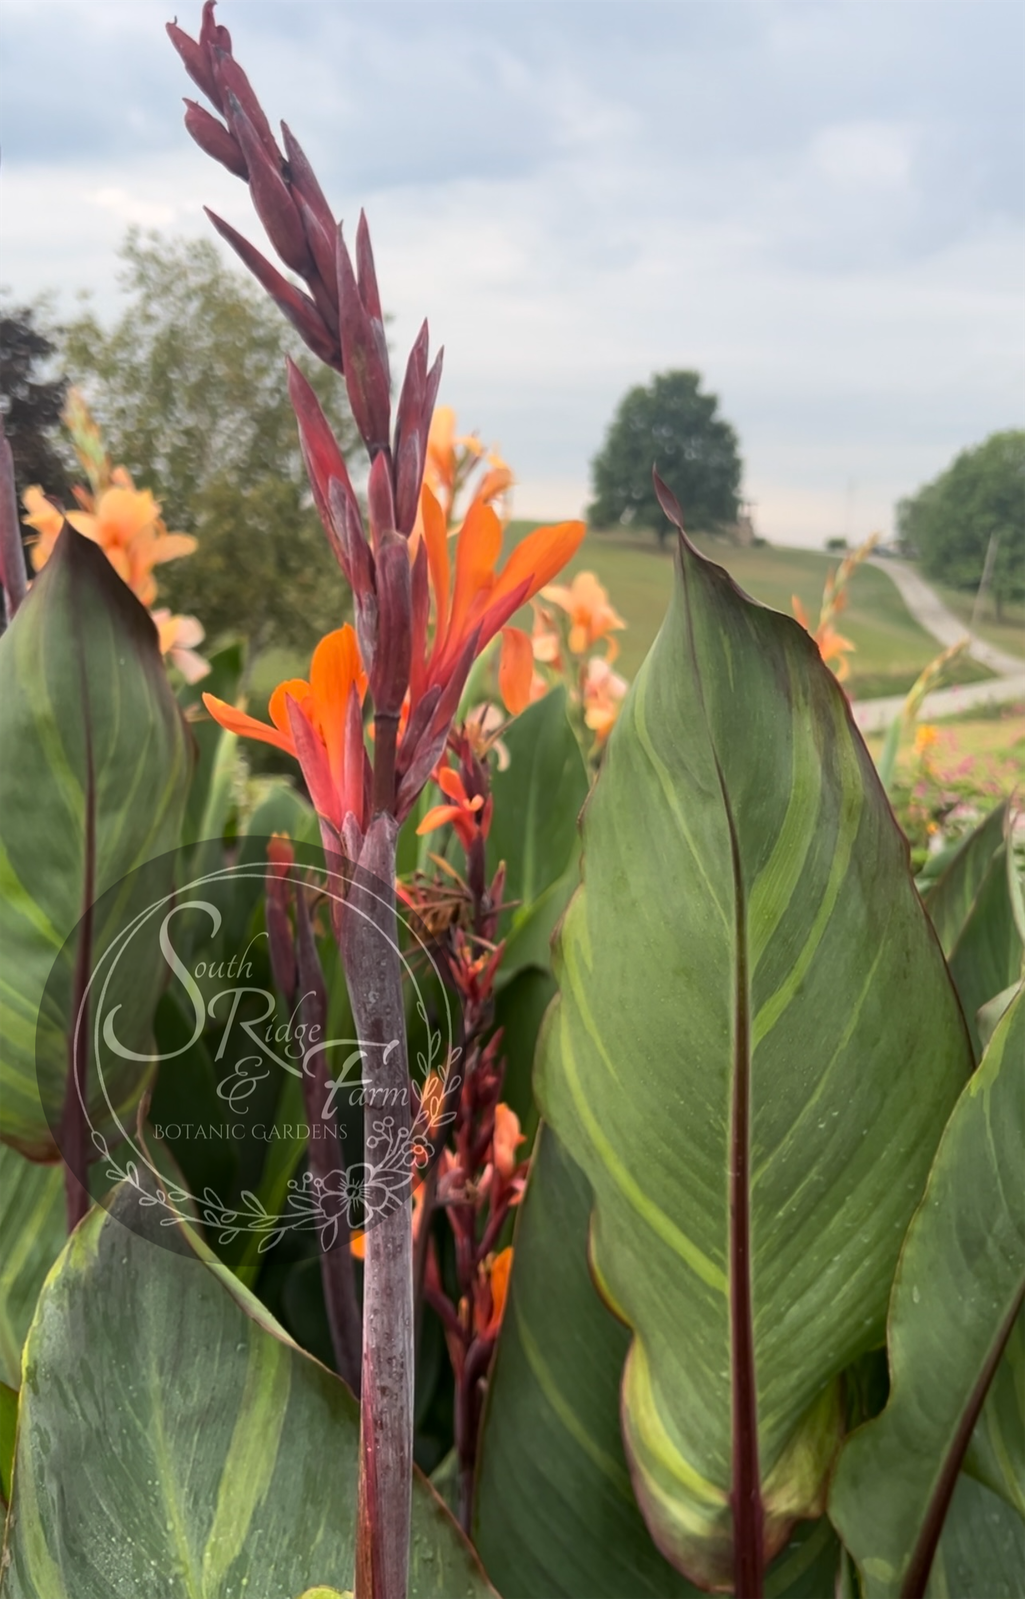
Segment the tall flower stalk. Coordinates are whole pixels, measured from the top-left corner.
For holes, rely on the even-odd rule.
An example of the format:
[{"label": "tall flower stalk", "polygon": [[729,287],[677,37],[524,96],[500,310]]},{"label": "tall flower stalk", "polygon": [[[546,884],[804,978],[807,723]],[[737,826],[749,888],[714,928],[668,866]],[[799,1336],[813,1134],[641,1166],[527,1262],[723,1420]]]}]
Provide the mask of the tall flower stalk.
[{"label": "tall flower stalk", "polygon": [[[441,355],[431,365],[426,321],[413,345],[394,411],[382,306],[367,221],[359,217],[354,260],[302,148],[283,124],[283,152],[214,12],[214,0],[206,0],[198,40],[170,23],[168,35],[214,112],[187,100],[185,126],[199,145],[247,184],[258,216],[283,265],[303,281],[301,290],[220,218],[211,219],[321,360],[344,375],[351,410],[369,458],[366,523],[338,443],[309,384],[291,363],[288,382],[315,502],[333,551],[353,592],[355,625],[327,636],[314,654],[309,680],[283,682],[271,698],[269,726],[208,695],[206,706],[222,725],[285,748],[297,758],[319,817],[325,852],[352,884],[335,926],[364,1062],[364,1151],[368,1194],[375,1195],[382,1150],[410,1133],[410,1093],[394,886],[397,830],[440,760],[473,660],[523,605],[559,572],[584,536],[581,522],[539,529],[516,548],[499,571],[502,525],[489,503],[474,504],[460,529],[452,561],[446,521],[429,489],[420,501],[430,426],[441,375]],[[411,1210],[409,1186],[373,1217],[365,1245],[356,1599],[406,1599],[412,1475],[414,1310]],[[372,702],[373,759],[364,741],[364,697]]]}]

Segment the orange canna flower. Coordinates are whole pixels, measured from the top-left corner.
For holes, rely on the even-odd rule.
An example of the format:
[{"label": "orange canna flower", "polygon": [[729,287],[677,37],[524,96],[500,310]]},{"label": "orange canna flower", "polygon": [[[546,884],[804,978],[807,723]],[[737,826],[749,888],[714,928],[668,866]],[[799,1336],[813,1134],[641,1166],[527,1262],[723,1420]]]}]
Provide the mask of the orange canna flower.
[{"label": "orange canna flower", "polygon": [[494,450],[488,452],[475,435],[457,436],[455,412],[449,406],[437,406],[434,411],[429,430],[424,480],[444,509],[447,524],[454,517],[458,494],[480,462],[488,468],[473,488],[472,501],[490,504],[504,494],[514,481],[511,469]]},{"label": "orange canna flower", "polygon": [[493,1342],[499,1332],[504,1313],[513,1258],[513,1249],[510,1245],[493,1258],[489,1257],[479,1268],[481,1280],[475,1295],[474,1316],[475,1330],[482,1340]]},{"label": "orange canna flower", "polygon": [[625,627],[625,623],[609,602],[607,591],[593,572],[585,571],[577,574],[569,586],[549,585],[542,590],[542,597],[563,609],[570,617],[569,649],[573,654],[584,655],[601,638],[608,638],[607,659],[612,661],[618,652],[616,642],[609,637],[610,633]]},{"label": "orange canna flower", "polygon": [[[818,647],[823,661],[830,666],[838,680],[842,682],[849,676],[850,668],[847,655],[856,648],[854,644],[835,629],[830,619],[820,619],[819,625],[813,630],[803,604],[797,595],[792,595],[792,604],[795,617],[803,628],[810,633]],[[834,611],[843,607],[835,604]]]},{"label": "orange canna flower", "polygon": [[534,659],[544,665],[550,666],[557,671],[561,671],[563,667],[560,636],[552,612],[535,600],[533,604],[534,617],[531,642]]},{"label": "orange canna flower", "polygon": [[[153,566],[193,552],[198,542],[191,535],[168,533],[159,517],[160,506],[148,491],[137,491],[123,468],[108,469],[101,480],[108,484],[96,500],[83,488],[74,489],[82,509],[68,513],[66,519],[79,533],[100,545],[114,569],[148,609],[158,594]],[[193,616],[173,616],[167,607],[150,611],[158,632],[161,653],[193,684],[209,672],[209,664],[194,649],[205,637],[203,625]],[[50,558],[66,516],[47,499],[39,486],[30,486],[21,497],[27,514],[22,520],[38,534],[29,549],[34,570],[39,571]]]},{"label": "orange canna flower", "polygon": [[500,1176],[507,1182],[512,1177],[518,1164],[516,1150],[525,1140],[525,1135],[521,1133],[519,1120],[515,1112],[506,1103],[499,1103],[495,1110],[495,1123],[493,1137],[494,1165]]},{"label": "orange canna flower", "polygon": [[[84,493],[79,496],[87,508],[67,513],[67,521],[84,536],[99,544],[120,576],[147,608],[152,604],[158,590],[152,571],[156,565],[192,553],[198,545],[194,537],[181,533],[169,533],[160,518],[160,506],[149,491],[136,490],[127,474],[122,471],[114,475],[120,478],[95,499]],[[22,501],[29,513],[23,520],[39,534],[30,549],[34,569],[38,572],[50,557],[64,519],[45,498],[38,485],[25,490]]]},{"label": "orange canna flower", "polygon": [[421,836],[451,822],[464,847],[468,852],[479,832],[486,838],[492,812],[493,802],[490,794],[486,799],[480,794],[469,797],[461,775],[446,764],[436,771],[435,779],[450,802],[432,807],[426,814],[417,828],[417,834]]},{"label": "orange canna flower", "polygon": [[168,608],[160,608],[150,613],[157,630],[161,653],[180,671],[187,682],[191,684],[200,680],[210,672],[210,665],[195,649],[205,638],[205,631],[196,617],[189,615],[173,615]]},{"label": "orange canna flower", "polygon": [[309,681],[294,679],[280,683],[268,702],[271,726],[209,694],[202,696],[209,713],[221,726],[244,737],[250,737],[280,748],[299,760],[315,808],[339,834],[350,812],[361,827],[365,813],[365,791],[368,769],[361,708],[367,685],[353,628],[348,624],[323,638],[313,653]]},{"label": "orange canna flower", "polygon": [[595,734],[597,743],[602,744],[607,737],[617,717],[628,686],[627,681],[611,669],[608,659],[593,656],[588,662],[583,685],[583,699],[585,723]]},{"label": "orange canna flower", "polygon": [[915,753],[920,756],[924,755],[939,742],[939,732],[935,725],[924,723],[917,728],[914,746]]},{"label": "orange canna flower", "polygon": [[[573,556],[584,536],[584,523],[573,521],[536,529],[514,548],[501,571],[497,569],[502,545],[502,526],[492,506],[474,500],[458,534],[453,572],[444,512],[435,494],[425,485],[421,499],[424,553],[417,549],[414,563],[426,562],[420,581],[422,588],[428,584],[433,598],[434,630],[429,646],[426,637],[426,607],[422,608],[419,635],[414,630],[411,687],[414,708],[433,688],[443,689],[458,672],[464,679],[471,660],[504,628],[505,632],[500,680],[507,705],[521,708],[529,702],[533,650],[525,634],[506,625],[514,612],[540,591]],[[414,591],[418,588],[414,564]]]}]

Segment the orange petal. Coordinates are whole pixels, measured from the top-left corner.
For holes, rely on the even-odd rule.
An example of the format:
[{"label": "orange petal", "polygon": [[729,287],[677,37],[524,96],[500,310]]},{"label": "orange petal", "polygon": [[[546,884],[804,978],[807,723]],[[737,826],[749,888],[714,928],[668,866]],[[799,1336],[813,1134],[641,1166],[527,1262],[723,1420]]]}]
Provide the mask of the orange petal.
[{"label": "orange petal", "polygon": [[449,650],[460,641],[472,614],[479,615],[482,603],[492,595],[495,583],[495,566],[501,551],[502,533],[500,521],[492,508],[478,501],[471,506],[458,536],[455,581],[450,624],[446,643]]},{"label": "orange petal", "polygon": [[154,564],[160,564],[193,553],[198,547],[198,541],[194,536],[181,533],[166,533],[157,537],[154,541],[152,559]]},{"label": "orange petal", "polygon": [[491,1326],[497,1331],[503,1316],[507,1295],[509,1278],[513,1260],[513,1246],[508,1246],[497,1255],[491,1267],[490,1282],[492,1301]]},{"label": "orange petal", "polygon": [[465,805],[469,801],[461,775],[451,767],[445,766],[438,769],[436,773],[436,780],[443,793],[450,799]]},{"label": "orange petal", "polygon": [[421,511],[431,584],[435,600],[435,649],[442,647],[447,628],[450,584],[450,567],[445,516],[441,506],[429,487],[424,485],[421,498]]},{"label": "orange petal", "polygon": [[530,584],[526,597],[531,598],[557,574],[575,554],[585,535],[585,524],[579,520],[536,529],[519,543],[512,552],[495,586],[493,600],[512,592],[528,579]]},{"label": "orange petal", "polygon": [[519,628],[507,627],[502,630],[502,645],[499,669],[499,687],[503,701],[510,713],[515,716],[525,709],[530,702],[530,694],[533,671],[533,648],[531,638]]},{"label": "orange petal", "polygon": [[432,807],[426,814],[416,830],[418,836],[424,835],[452,821],[461,814],[461,806],[448,804]]},{"label": "orange petal", "polygon": [[208,693],[204,693],[202,697],[205,706],[214,720],[227,730],[245,737],[249,737],[275,746],[294,756],[295,752],[291,738]]},{"label": "orange petal", "polygon": [[363,675],[355,633],[352,627],[347,624],[322,638],[314,652],[311,663],[310,682],[317,727],[327,749],[332,780],[336,789],[341,789],[346,715],[350,691]]},{"label": "orange petal", "polygon": [[292,679],[284,682],[277,687],[271,695],[268,708],[271,720],[275,727],[288,742],[288,747],[292,749],[292,738],[285,697],[289,696],[306,711],[311,697],[310,685],[304,680]]}]

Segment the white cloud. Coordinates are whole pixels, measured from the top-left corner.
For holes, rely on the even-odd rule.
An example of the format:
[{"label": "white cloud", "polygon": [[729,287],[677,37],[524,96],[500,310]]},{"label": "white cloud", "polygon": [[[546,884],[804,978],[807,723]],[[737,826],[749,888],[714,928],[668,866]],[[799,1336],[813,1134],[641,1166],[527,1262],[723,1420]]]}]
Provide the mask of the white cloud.
[{"label": "white cloud", "polygon": [[894,123],[857,122],[830,126],[822,129],[812,138],[810,154],[813,166],[841,190],[902,191],[907,187],[912,171],[913,135],[909,128]]},{"label": "white cloud", "polygon": [[[500,443],[518,475],[517,509],[528,515],[575,515],[587,498],[587,466],[624,389],[671,365],[698,367],[740,433],[759,529],[772,539],[816,541],[843,529],[853,482],[858,531],[889,524],[893,500],[939,470],[959,447],[1021,420],[1025,404],[1022,284],[1025,235],[1014,174],[1022,153],[1013,75],[1003,70],[1019,27],[992,8],[916,7],[554,5],[477,7],[412,6],[239,3],[221,6],[239,54],[271,113],[286,113],[351,231],[361,202],[370,217],[396,354],[402,358],[424,314],[447,351],[443,396],[467,424]],[[174,97],[189,90],[162,36],[156,2],[15,4],[19,36],[43,51],[56,81],[76,84],[74,118],[39,121],[34,103],[20,109],[15,151],[2,170],[2,277],[18,294],[95,287],[101,311],[115,310],[116,249],[127,223],[209,235],[204,202],[260,242],[245,188],[198,153],[183,134]]]},{"label": "white cloud", "polygon": [[86,193],[86,197],[91,203],[111,212],[124,224],[156,229],[169,227],[179,221],[179,212],[175,206],[134,197],[121,187],[102,187]]}]

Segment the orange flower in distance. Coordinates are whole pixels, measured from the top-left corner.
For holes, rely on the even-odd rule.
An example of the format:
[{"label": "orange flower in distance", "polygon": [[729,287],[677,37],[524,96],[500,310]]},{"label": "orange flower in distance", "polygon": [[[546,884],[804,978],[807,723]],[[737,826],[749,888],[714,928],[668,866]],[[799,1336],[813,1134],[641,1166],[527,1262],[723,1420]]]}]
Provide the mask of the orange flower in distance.
[{"label": "orange flower in distance", "polygon": [[205,638],[205,631],[196,617],[189,615],[175,615],[167,608],[160,608],[151,613],[153,622],[157,628],[160,652],[181,672],[186,681],[191,684],[200,680],[210,672],[210,665],[195,649]]},{"label": "orange flower in distance", "polygon": [[309,681],[294,679],[280,683],[269,701],[270,726],[208,693],[202,696],[211,717],[231,732],[271,744],[298,759],[315,808],[340,833],[348,814],[353,814],[359,826],[363,825],[365,776],[367,765],[361,708],[367,685],[353,628],[348,624],[323,638],[313,653]]},{"label": "orange flower in distance", "polygon": [[411,687],[414,707],[432,688],[445,686],[459,667],[469,666],[466,657],[477,656],[500,630],[506,629],[500,680],[507,704],[523,707],[529,702],[532,656],[529,638],[507,625],[512,614],[547,584],[574,555],[585,534],[584,523],[576,521],[536,529],[513,549],[501,570],[497,569],[502,546],[502,525],[492,507],[478,500],[472,504],[457,537],[453,572],[444,510],[430,488],[425,486],[421,499],[423,541],[434,616],[433,638],[428,646],[425,615],[419,637],[414,633]]},{"label": "orange flower in distance", "polygon": [[628,687],[626,680],[612,670],[607,659],[593,656],[588,662],[583,687],[583,699],[585,723],[590,730],[595,733],[596,743],[601,744],[605,741],[617,717]]},{"label": "orange flower in distance", "polygon": [[450,802],[431,807],[417,827],[419,837],[451,822],[465,849],[469,851],[479,831],[487,836],[493,804],[490,794],[486,800],[479,794],[470,797],[467,793],[461,774],[445,764],[436,771],[435,779]]},{"label": "orange flower in distance", "polygon": [[487,451],[476,436],[456,436],[456,413],[449,406],[436,406],[429,429],[424,480],[443,508],[448,524],[455,514],[457,496],[480,462],[488,468],[473,488],[472,501],[489,504],[496,500],[512,485],[514,479],[510,468],[495,451]]},{"label": "orange flower in distance", "polygon": [[792,604],[795,618],[811,635],[818,647],[822,659],[833,671],[838,680],[842,682],[849,676],[850,668],[847,655],[856,648],[853,643],[838,632],[832,625],[831,620],[821,620],[817,628],[813,630],[803,604],[797,595],[792,595]]},{"label": "orange flower in distance", "polygon": [[501,1251],[498,1255],[483,1262],[479,1268],[480,1279],[475,1297],[474,1314],[475,1328],[479,1338],[492,1343],[499,1333],[507,1298],[509,1280],[513,1259],[513,1247],[509,1246]]},{"label": "orange flower in distance", "polygon": [[607,591],[593,572],[585,571],[577,574],[569,586],[549,585],[542,590],[542,597],[564,610],[570,618],[569,649],[573,654],[584,655],[602,638],[608,638],[607,659],[612,661],[618,652],[617,643],[608,635],[625,627],[625,623],[609,602]]},{"label": "orange flower in distance", "polygon": [[[99,544],[116,571],[144,605],[151,606],[158,590],[152,569],[159,564],[194,552],[198,542],[190,535],[168,532],[160,518],[160,506],[149,491],[135,489],[127,473],[120,468],[113,474],[114,482],[94,500],[87,493],[79,496],[86,508],[67,513],[67,520],[80,534]],[[26,490],[22,500],[29,514],[23,520],[39,534],[30,549],[34,569],[38,572],[50,557],[64,519],[47,500],[38,485]]]},{"label": "orange flower in distance", "polygon": [[500,1176],[506,1181],[512,1177],[518,1164],[517,1151],[519,1145],[525,1141],[525,1135],[521,1133],[519,1120],[515,1112],[506,1103],[499,1103],[495,1110],[495,1123],[493,1137],[494,1165]]}]

